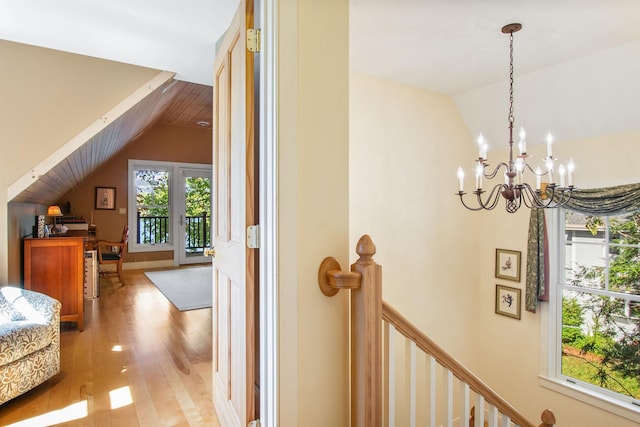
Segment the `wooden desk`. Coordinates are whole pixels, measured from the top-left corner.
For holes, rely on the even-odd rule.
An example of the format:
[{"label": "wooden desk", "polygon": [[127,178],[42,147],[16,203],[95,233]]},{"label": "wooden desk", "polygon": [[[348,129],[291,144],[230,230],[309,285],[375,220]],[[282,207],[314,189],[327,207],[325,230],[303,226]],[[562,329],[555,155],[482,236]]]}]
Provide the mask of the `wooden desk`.
[{"label": "wooden desk", "polygon": [[47,238],[25,238],[24,243],[24,287],[50,296],[61,302],[61,321],[75,322],[80,332],[84,329],[84,306],[83,295],[84,273],[84,254],[87,238],[79,236],[74,237],[66,234],[59,237]]},{"label": "wooden desk", "polygon": [[85,250],[94,250],[97,241],[96,237],[95,228],[93,231],[89,230],[68,230],[67,232],[60,234],[51,234],[49,238],[56,238],[54,239],[63,238],[74,237],[83,239]]}]

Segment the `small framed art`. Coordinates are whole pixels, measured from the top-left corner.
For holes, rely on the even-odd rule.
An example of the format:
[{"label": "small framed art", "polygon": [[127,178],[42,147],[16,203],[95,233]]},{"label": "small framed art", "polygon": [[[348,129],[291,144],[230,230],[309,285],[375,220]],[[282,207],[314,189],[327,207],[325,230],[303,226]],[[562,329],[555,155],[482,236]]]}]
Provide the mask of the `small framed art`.
[{"label": "small framed art", "polygon": [[116,187],[96,187],[95,202],[95,209],[115,210],[115,197]]},{"label": "small framed art", "polygon": [[496,249],[495,264],[495,277],[508,280],[519,282],[521,277],[521,252],[517,251],[502,249]]},{"label": "small framed art", "polygon": [[499,314],[517,319],[521,319],[521,289],[500,285],[496,285],[495,313]]}]

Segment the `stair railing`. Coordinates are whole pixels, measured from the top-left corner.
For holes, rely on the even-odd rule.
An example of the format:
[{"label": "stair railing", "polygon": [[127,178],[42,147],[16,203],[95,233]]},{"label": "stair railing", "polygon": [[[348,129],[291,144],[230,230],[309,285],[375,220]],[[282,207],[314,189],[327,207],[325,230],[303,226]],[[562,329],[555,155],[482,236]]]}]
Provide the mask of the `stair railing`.
[{"label": "stair railing", "polygon": [[[332,256],[324,259],[318,273],[318,280],[321,291],[328,296],[334,295],[341,289],[350,289],[351,296],[351,427],[371,427],[394,426],[397,418],[414,427],[419,416],[428,418],[430,425],[484,427],[510,426],[535,427],[531,422],[469,370],[456,360],[382,299],[382,267],[373,260],[376,249],[371,238],[365,234],[359,240],[356,249],[359,259],[351,266],[351,271],[342,271],[339,263]],[[418,393],[416,387],[418,372],[416,365],[419,350],[429,362],[425,381],[429,383],[427,412],[420,414],[418,410]],[[408,377],[409,389],[397,394],[395,373],[399,368],[395,363],[397,347],[407,348],[409,367]],[[556,423],[552,411],[546,410],[542,414],[540,427],[551,427]],[[408,394],[409,414],[399,414],[395,406],[404,395]],[[454,409],[457,405],[459,416],[454,417]],[[395,343],[398,336],[407,341]],[[476,404],[471,407],[472,397]],[[485,422],[485,412],[488,416]]]}]

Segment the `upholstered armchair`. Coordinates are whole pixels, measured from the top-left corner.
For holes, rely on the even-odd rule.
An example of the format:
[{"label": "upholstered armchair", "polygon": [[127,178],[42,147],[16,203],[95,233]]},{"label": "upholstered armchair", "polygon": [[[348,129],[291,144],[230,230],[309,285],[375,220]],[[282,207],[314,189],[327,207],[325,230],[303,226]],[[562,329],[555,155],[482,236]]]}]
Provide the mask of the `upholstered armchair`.
[{"label": "upholstered armchair", "polygon": [[15,287],[0,287],[0,405],[36,387],[55,375],[60,371],[60,302],[44,294]]}]

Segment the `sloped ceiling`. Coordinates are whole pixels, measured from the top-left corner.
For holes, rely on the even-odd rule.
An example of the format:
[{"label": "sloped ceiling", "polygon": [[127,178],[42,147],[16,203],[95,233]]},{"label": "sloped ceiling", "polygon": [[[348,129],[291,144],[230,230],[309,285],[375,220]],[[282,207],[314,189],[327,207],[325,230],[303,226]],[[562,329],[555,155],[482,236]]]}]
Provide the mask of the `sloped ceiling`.
[{"label": "sloped ceiling", "polygon": [[211,129],[213,95],[211,86],[203,85],[171,79],[157,88],[93,136],[87,139],[85,143],[43,173],[24,188],[20,187],[11,201],[47,205],[59,200],[112,157],[125,146],[158,122],[180,126],[203,126]]},{"label": "sloped ceiling", "polygon": [[[504,24],[520,22],[524,29],[516,34],[514,46],[516,126],[526,126],[530,145],[543,144],[546,131],[553,130],[559,142],[639,129],[640,86],[637,77],[640,73],[640,0],[541,0],[528,2],[508,0],[396,0],[350,0],[350,65],[352,70],[452,96],[472,137],[481,131],[489,141],[490,149],[504,148],[508,97],[508,38],[499,31]],[[35,0],[0,2],[0,39],[35,45],[174,72],[179,80],[199,85],[182,97],[176,92],[174,103],[145,107],[127,117],[132,123],[115,125],[118,129],[108,130],[89,145],[120,147],[130,138],[147,128],[152,120],[180,120],[169,118],[168,111],[198,110],[200,94],[190,103],[187,99],[200,89],[203,96],[210,91],[215,42],[223,33],[237,5],[237,0],[183,0],[179,6],[169,0],[146,2],[106,2],[98,0],[72,0],[46,3]],[[87,163],[80,170],[88,171],[94,160],[72,159],[64,171],[54,171],[42,178],[48,182],[22,199],[52,200],[45,192],[59,176],[72,173],[72,164]],[[183,123],[196,119],[187,113]]]}]

